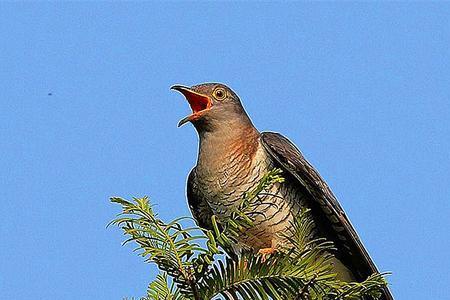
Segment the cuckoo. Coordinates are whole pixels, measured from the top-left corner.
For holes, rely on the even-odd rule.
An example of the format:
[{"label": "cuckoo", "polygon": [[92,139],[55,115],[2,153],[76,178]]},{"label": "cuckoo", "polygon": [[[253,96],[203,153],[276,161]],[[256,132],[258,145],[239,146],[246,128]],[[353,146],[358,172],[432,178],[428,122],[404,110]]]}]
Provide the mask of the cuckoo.
[{"label": "cuckoo", "polygon": [[[225,217],[238,205],[243,193],[253,188],[267,172],[275,168],[282,168],[285,182],[274,185],[264,198],[251,208],[254,213],[254,226],[240,237],[240,243],[261,253],[271,253],[284,243],[283,234],[303,208],[310,209],[318,235],[334,242],[336,249],[333,264],[338,277],[346,281],[362,281],[378,270],[340,204],[327,184],[294,144],[279,133],[258,131],[245,111],[237,94],[225,85],[217,83],[206,83],[190,87],[177,85],[171,88],[182,93],[189,103],[193,113],[179,121],[178,127],[190,121],[197,131],[199,138],[199,148],[196,166],[189,173],[187,185],[187,196],[190,209],[198,225],[204,228],[210,228],[210,221],[213,214],[220,218]],[[382,299],[393,299],[387,287]]]}]

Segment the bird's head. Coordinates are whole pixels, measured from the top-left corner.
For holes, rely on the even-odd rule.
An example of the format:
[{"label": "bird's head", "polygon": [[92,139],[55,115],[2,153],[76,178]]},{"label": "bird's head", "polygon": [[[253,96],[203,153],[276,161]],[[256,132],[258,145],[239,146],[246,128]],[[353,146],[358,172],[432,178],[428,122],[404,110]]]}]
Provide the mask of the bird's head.
[{"label": "bird's head", "polygon": [[210,131],[225,126],[232,130],[233,124],[251,123],[243,107],[239,98],[230,88],[223,84],[217,83],[206,83],[189,87],[178,85],[171,86],[171,89],[176,90],[184,95],[192,109],[192,113],[178,122],[179,127],[188,122],[192,123],[198,131]]}]

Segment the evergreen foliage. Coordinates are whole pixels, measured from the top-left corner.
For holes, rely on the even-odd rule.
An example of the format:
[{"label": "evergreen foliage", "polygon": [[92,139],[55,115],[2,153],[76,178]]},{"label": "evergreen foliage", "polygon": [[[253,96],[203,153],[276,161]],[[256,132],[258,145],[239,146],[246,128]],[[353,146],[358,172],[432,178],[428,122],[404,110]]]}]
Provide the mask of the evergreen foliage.
[{"label": "evergreen foliage", "polygon": [[386,284],[383,274],[373,274],[362,283],[354,282],[348,283],[338,280],[332,270],[331,264],[333,244],[325,239],[309,239],[314,225],[308,210],[304,210],[292,224],[291,232],[286,235],[294,246],[263,257],[247,249],[242,249],[240,255],[236,255],[233,249],[238,236],[252,225],[252,221],[248,216],[248,212],[253,202],[274,184],[282,182],[281,171],[276,169],[267,174],[254,189],[245,193],[240,205],[227,219],[219,222],[214,215],[212,219],[213,230],[205,230],[185,223],[194,224],[190,218],[178,218],[168,223],[161,220],[153,210],[147,197],[134,199],[130,201],[120,198],[111,198],[111,201],[122,205],[122,213],[110,223],[121,227],[127,237],[124,243],[134,242],[138,245],[136,249],[145,260],[156,264],[160,271],[155,280],[149,284],[146,296],[141,300],[232,299],[254,300],[259,299],[359,299],[378,299],[381,290]]}]

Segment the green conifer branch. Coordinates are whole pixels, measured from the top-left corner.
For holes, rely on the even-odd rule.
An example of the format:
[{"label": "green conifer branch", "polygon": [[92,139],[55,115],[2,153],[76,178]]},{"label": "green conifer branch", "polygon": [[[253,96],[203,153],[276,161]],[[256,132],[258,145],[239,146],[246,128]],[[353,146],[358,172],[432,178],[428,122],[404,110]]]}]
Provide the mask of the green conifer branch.
[{"label": "green conifer branch", "polygon": [[361,283],[355,282],[348,283],[339,281],[333,271],[331,263],[333,244],[325,239],[309,240],[313,229],[313,221],[308,210],[304,210],[292,224],[292,231],[287,236],[294,247],[263,257],[247,249],[243,249],[239,256],[234,253],[233,246],[240,234],[252,226],[252,220],[249,215],[252,203],[269,190],[275,184],[283,182],[280,170],[275,169],[264,176],[257,186],[244,194],[240,205],[227,219],[219,221],[214,215],[212,218],[213,230],[205,230],[194,226],[186,227],[182,226],[187,218],[178,218],[168,223],[163,222],[154,212],[147,197],[135,198],[131,201],[115,197],[110,200],[122,206],[122,213],[110,223],[121,227],[127,237],[124,243],[134,242],[138,245],[137,249],[146,261],[155,263],[161,272],[149,286],[145,300],[169,300],[241,299],[245,300],[264,299],[360,299],[368,296],[376,300],[381,294],[381,289],[387,284],[383,274],[374,274]]}]

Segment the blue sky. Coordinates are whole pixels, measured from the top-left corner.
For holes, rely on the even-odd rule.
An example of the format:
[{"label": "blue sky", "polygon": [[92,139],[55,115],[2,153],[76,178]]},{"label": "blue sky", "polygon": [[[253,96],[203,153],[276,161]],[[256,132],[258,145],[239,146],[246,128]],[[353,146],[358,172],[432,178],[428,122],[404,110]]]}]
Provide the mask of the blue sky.
[{"label": "blue sky", "polygon": [[168,89],[174,83],[191,85],[207,81],[219,81],[230,85],[240,96],[255,125],[261,130],[279,131],[295,142],[328,182],[340,200],[380,269],[394,272],[390,279],[396,299],[448,299],[449,268],[450,156],[450,6],[446,3],[304,3],[300,4],[222,3],[60,3],[2,3],[0,7],[0,195],[0,299],[116,299],[143,295],[147,284],[155,274],[155,268],[121,245],[123,237],[118,229],[104,227],[120,210],[107,199],[114,194],[125,197],[149,195],[163,218],[169,219],[189,213],[184,197],[186,176],[196,160],[197,136],[191,125],[176,129],[176,123],[190,111],[182,97]]}]

